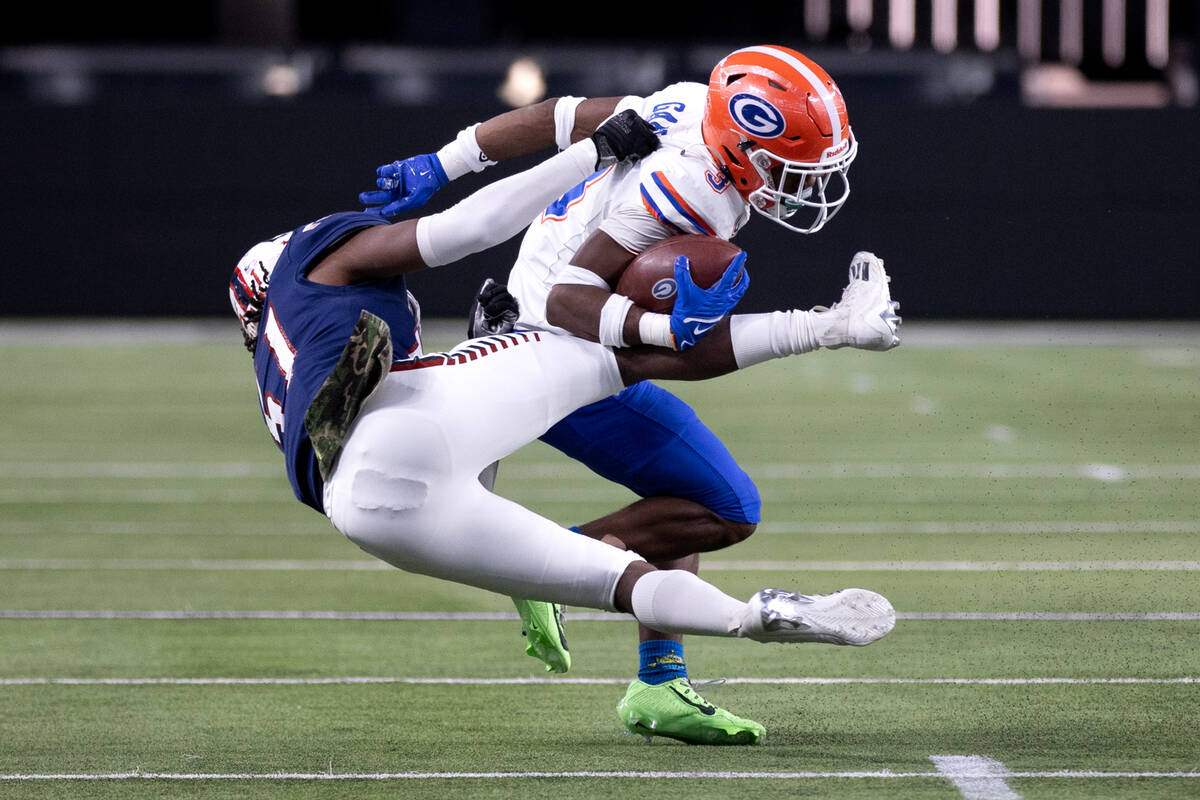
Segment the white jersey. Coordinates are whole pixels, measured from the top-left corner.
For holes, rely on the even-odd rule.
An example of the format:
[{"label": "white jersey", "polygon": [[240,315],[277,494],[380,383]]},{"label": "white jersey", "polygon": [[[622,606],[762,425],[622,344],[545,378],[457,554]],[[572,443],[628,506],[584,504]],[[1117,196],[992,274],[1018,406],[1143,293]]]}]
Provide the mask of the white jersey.
[{"label": "white jersey", "polygon": [[591,175],[548,207],[528,228],[506,286],[520,304],[519,327],[567,333],[546,321],[546,300],[561,270],[570,263],[576,251],[591,234],[600,229],[634,255],[666,237],[684,234],[703,234],[730,240],[748,219],[751,208],[723,174],[708,147],[702,141],[701,126],[707,87],[698,83],[676,83],[645,98],[630,96],[620,102],[615,112],[632,108],[659,131],[661,146],[649,156],[633,164],[623,162]]}]

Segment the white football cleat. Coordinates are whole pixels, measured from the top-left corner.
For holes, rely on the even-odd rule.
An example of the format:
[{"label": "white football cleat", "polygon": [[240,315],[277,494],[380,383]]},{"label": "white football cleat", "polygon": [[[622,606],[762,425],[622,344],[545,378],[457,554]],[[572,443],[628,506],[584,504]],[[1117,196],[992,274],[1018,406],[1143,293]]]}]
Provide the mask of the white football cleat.
[{"label": "white football cleat", "polygon": [[860,251],[853,257],[849,269],[849,281],[840,300],[828,309],[813,310],[830,319],[830,325],[818,338],[818,343],[829,350],[848,346],[860,349],[880,351],[888,350],[901,344],[897,329],[902,320],[896,313],[900,303],[891,300],[889,288],[890,277],[885,273],[883,260],[869,252]]},{"label": "white football cleat", "polygon": [[815,642],[839,645],[865,646],[879,639],[891,631],[895,623],[895,610],[887,599],[873,591],[856,588],[843,589],[827,595],[809,595],[769,588],[760,591],[749,600],[737,635],[757,641],[790,643]]}]

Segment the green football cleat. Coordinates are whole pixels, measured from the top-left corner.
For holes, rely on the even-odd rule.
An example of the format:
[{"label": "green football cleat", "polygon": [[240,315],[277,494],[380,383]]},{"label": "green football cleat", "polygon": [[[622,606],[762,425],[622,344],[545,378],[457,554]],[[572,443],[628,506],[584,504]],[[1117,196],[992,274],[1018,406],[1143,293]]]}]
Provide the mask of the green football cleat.
[{"label": "green football cleat", "polygon": [[677,678],[662,684],[652,686],[636,679],[629,687],[625,696],[617,708],[618,714],[628,731],[648,737],[663,736],[692,744],[725,745],[749,745],[761,743],[766,731],[760,723],[738,717],[721,708],[714,706],[697,693],[686,678]]},{"label": "green football cleat", "polygon": [[545,662],[547,672],[564,673],[570,669],[571,659],[564,632],[564,611],[561,605],[552,603],[512,598],[522,621],[522,635],[526,641],[526,654]]}]

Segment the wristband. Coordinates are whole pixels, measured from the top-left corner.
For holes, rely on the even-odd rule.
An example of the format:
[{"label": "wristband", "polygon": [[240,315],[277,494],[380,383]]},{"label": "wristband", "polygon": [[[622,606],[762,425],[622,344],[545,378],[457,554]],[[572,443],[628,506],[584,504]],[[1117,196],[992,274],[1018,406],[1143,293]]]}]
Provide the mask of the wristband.
[{"label": "wristband", "polygon": [[497,163],[489,159],[482,151],[476,139],[475,132],[480,124],[476,123],[460,131],[455,139],[440,149],[436,154],[442,166],[448,180],[454,180],[470,172],[478,172]]},{"label": "wristband", "polygon": [[675,349],[674,337],[671,332],[670,323],[671,315],[647,312],[643,314],[639,321],[639,337],[643,344],[658,346]]},{"label": "wristband", "polygon": [[598,333],[600,344],[610,347],[626,347],[627,345],[623,337],[623,329],[626,318],[634,303],[630,298],[617,294],[612,294],[605,303],[601,310]]},{"label": "wristband", "polygon": [[555,135],[555,141],[559,150],[565,150],[572,144],[571,136],[574,129],[576,112],[578,106],[585,98],[565,96],[558,99],[554,109]]}]

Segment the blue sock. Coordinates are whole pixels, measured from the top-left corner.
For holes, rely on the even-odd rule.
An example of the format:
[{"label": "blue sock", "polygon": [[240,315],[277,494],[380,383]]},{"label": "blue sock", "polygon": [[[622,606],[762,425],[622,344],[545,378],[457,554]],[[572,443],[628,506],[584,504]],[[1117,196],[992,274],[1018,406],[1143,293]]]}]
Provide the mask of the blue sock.
[{"label": "blue sock", "polygon": [[677,678],[687,678],[687,671],[683,656],[683,645],[679,642],[664,639],[645,641],[639,644],[639,662],[638,679],[650,685],[658,685]]},{"label": "blue sock", "polygon": [[[639,662],[638,679],[649,685],[659,685],[677,678],[687,678],[688,674],[683,656],[683,644],[672,640],[648,640],[639,644]],[[577,526],[572,526],[568,529],[578,533],[582,533]]]}]

